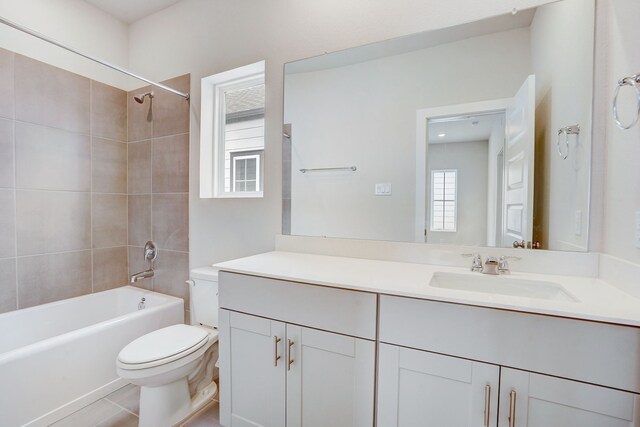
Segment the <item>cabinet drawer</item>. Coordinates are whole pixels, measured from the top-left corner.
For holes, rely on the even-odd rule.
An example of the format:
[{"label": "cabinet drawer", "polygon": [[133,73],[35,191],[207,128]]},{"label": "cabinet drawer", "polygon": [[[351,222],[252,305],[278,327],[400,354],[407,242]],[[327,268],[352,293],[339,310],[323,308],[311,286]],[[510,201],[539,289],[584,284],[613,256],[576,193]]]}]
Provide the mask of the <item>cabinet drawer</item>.
[{"label": "cabinet drawer", "polygon": [[376,294],[352,291],[265,278],[226,272],[221,272],[219,280],[219,298],[220,308],[232,310],[301,325],[372,340],[376,338]]},{"label": "cabinet drawer", "polygon": [[640,392],[640,329],[578,320],[414,299],[385,296],[380,297],[380,340],[384,342],[487,362],[636,392]]}]

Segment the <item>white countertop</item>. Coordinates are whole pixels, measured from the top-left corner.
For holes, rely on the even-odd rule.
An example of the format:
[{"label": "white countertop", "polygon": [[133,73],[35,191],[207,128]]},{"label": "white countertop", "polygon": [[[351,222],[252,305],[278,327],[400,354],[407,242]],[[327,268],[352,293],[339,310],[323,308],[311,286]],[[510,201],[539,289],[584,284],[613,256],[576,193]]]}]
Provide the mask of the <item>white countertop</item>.
[{"label": "white countertop", "polygon": [[466,269],[433,265],[405,263],[287,252],[270,252],[258,255],[216,264],[217,268],[224,271],[346,289],[392,295],[502,309],[640,327],[640,300],[599,279],[512,272],[510,277],[556,283],[562,286],[579,301],[556,301],[431,287],[429,283],[434,273],[441,272],[468,274],[471,280],[479,275]]}]

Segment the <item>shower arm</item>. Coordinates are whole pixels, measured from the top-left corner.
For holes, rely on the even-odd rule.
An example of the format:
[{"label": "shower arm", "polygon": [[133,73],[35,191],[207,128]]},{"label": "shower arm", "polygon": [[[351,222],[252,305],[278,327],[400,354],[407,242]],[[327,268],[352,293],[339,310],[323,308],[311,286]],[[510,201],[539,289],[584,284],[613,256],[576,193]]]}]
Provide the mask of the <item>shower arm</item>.
[{"label": "shower arm", "polygon": [[146,78],[129,71],[119,66],[110,63],[101,59],[96,58],[66,45],[40,33],[1,17],[0,18],[0,23],[8,26],[42,40],[95,62],[122,73],[177,95],[189,100],[191,94],[182,92],[165,85]]}]

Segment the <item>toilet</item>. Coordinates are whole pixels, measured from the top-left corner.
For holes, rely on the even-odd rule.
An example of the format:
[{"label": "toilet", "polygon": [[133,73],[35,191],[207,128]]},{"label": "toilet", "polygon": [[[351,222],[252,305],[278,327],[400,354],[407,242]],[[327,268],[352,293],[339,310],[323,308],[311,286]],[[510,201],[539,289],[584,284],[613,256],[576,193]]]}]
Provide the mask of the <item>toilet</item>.
[{"label": "toilet", "polygon": [[212,267],[206,267],[191,270],[191,278],[188,282],[191,302],[191,325],[177,324],[154,331],[136,339],[123,348],[118,355],[116,363],[118,376],[140,387],[140,404],[139,427],[154,427],[173,426],[201,408],[217,394],[217,386],[213,379],[214,362],[213,357],[214,349],[213,345],[218,339],[218,271]]}]

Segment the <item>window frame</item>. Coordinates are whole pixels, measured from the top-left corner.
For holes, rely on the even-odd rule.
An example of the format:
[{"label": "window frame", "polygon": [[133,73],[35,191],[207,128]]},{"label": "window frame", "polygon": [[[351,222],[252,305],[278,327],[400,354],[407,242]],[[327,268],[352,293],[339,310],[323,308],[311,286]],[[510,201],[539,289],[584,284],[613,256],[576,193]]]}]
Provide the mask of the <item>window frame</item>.
[{"label": "window frame", "polygon": [[[264,74],[242,77],[227,81],[216,85],[215,90],[215,106],[216,116],[214,122],[215,135],[214,136],[214,144],[216,157],[214,161],[214,166],[217,170],[216,175],[217,176],[216,191],[217,197],[263,197],[263,190],[260,190],[260,185],[257,185],[257,191],[249,192],[235,192],[235,180],[233,174],[230,176],[232,192],[225,191],[225,175],[226,129],[226,121],[225,96],[226,92],[247,89],[261,84],[265,84]],[[257,177],[257,184],[261,183],[260,177]],[[262,168],[259,168],[259,172],[262,173]]]},{"label": "window frame", "polygon": [[[224,132],[226,119],[224,108],[224,96],[219,96],[228,90],[246,88],[259,84],[265,84],[265,61],[261,61],[233,69],[202,78],[201,83],[201,91],[200,158],[200,198],[259,198],[264,197],[264,191],[234,193],[225,191],[225,137]],[[265,164],[263,156],[261,160],[261,184],[264,189],[264,174]],[[266,149],[266,137],[265,144],[262,149],[263,155]],[[266,121],[264,125],[266,129]]]},{"label": "window frame", "polygon": [[[263,150],[251,150],[247,151],[236,151],[230,153],[230,177],[233,190],[231,191],[234,193],[243,193],[236,190],[235,167],[235,161],[237,160],[256,159],[256,188],[260,188],[262,182],[261,181]],[[245,178],[245,186],[247,180]],[[253,193],[251,192],[245,192],[244,193]]]},{"label": "window frame", "polygon": [[[456,233],[457,231],[457,221],[458,217],[457,213],[458,207],[458,187],[459,177],[457,169],[431,169],[431,185],[430,191],[431,195],[430,200],[430,215],[429,228],[431,232]],[[446,229],[434,229],[434,210],[436,202],[442,202],[444,207],[444,203],[452,201],[445,198],[442,200],[435,200],[435,173],[444,173],[446,178],[446,173],[455,173],[455,178],[454,207],[453,228],[452,230]],[[444,211],[443,213],[443,219],[444,217]]]}]

